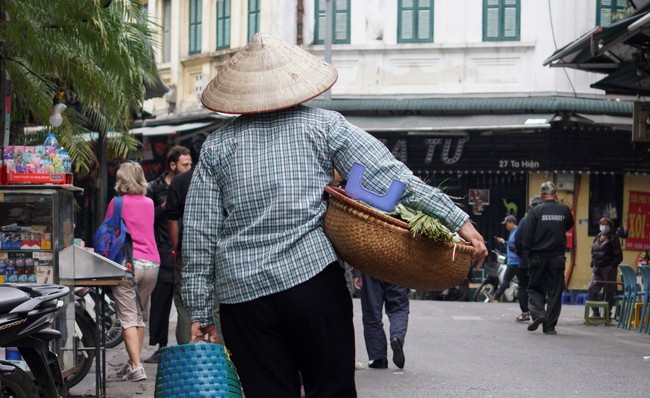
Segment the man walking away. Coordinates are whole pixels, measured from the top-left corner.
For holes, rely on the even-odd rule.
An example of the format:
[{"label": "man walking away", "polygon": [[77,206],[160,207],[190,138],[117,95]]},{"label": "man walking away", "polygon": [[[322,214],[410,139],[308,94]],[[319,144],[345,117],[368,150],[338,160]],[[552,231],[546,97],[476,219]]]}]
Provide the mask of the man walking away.
[{"label": "man walking away", "polygon": [[570,209],[565,205],[556,202],[556,186],[551,182],[544,182],[541,187],[542,204],[531,209],[526,224],[526,229],[524,233],[524,248],[529,250],[529,307],[533,321],[528,327],[528,331],[534,331],[542,324],[544,334],[556,334],[555,328],[561,312],[561,296],[564,289],[564,283],[566,232],[573,226],[574,222]]},{"label": "man walking away", "polygon": [[160,349],[167,345],[168,339],[169,320],[173,295],[173,282],[174,262],[167,229],[167,217],[166,213],[168,189],[175,176],[191,169],[192,163],[189,149],[182,146],[174,146],[167,155],[166,164],[167,171],[162,174],[155,180],[150,183],[147,194],[154,202],[155,210],[154,230],[156,243],[160,256],[161,263],[156,286],[151,297],[151,305],[149,323],[149,345],[159,345],[158,350],[150,357],[145,360],[146,363],[159,363]]},{"label": "man walking away", "polygon": [[[530,315],[528,301],[528,293],[529,277],[528,273],[529,253],[523,246],[523,237],[525,232],[525,228],[528,212],[519,222],[518,232],[515,237],[515,250],[519,256],[520,260],[519,267],[517,274],[518,284],[518,299],[520,307],[522,311],[521,315],[516,318],[516,321],[521,322],[526,322],[530,321]],[[538,194],[530,198],[528,210],[542,203],[541,197]]]},{"label": "man walking away", "polygon": [[518,272],[519,268],[520,259],[515,250],[515,239],[518,232],[517,220],[514,215],[507,215],[502,223],[505,225],[506,230],[509,231],[509,236],[507,241],[500,237],[497,239],[499,243],[506,246],[507,256],[507,266],[503,281],[495,293],[489,292],[485,293],[492,302],[499,302],[501,296],[509,286],[510,283]]},{"label": "man walking away", "polygon": [[393,363],[400,369],[404,367],[405,359],[403,349],[408,323],[409,309],[408,288],[395,285],[372,277],[358,270],[354,270],[354,286],[361,291],[362,319],[365,343],[370,362],[368,368],[383,369],[388,368],[387,353],[387,341],[384,329],[382,309],[384,308],[389,320],[390,344],[393,354]]},{"label": "man walking away", "polygon": [[[172,255],[175,261],[174,276],[174,287],[173,298],[178,314],[177,326],[175,334],[178,344],[190,343],[190,324],[189,313],[184,304],[180,296],[181,282],[182,258],[182,247],[181,249],[183,226],[182,221],[184,213],[185,201],[186,197],[194,171],[197,167],[192,167],[190,170],[174,178],[171,183],[168,193],[167,200],[168,233],[172,249]],[[204,142],[207,137],[206,133],[201,132],[194,136],[190,143],[190,152],[192,159],[192,164],[197,165],[199,161],[200,150]],[[213,311],[216,325],[219,332],[221,334],[220,323],[218,317],[218,303],[215,303],[215,307]]]}]

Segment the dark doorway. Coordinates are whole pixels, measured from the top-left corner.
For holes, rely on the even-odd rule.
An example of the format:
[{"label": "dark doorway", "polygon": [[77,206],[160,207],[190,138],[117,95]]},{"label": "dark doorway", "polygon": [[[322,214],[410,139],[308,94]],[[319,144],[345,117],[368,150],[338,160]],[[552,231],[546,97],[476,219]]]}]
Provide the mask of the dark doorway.
[{"label": "dark doorway", "polygon": [[528,175],[523,173],[493,174],[462,174],[461,176],[437,175],[432,178],[424,179],[431,185],[441,188],[449,195],[456,198],[455,200],[463,210],[469,214],[477,229],[483,236],[489,250],[496,248],[496,237],[507,238],[508,233],[501,223],[506,215],[515,215],[519,221],[525,214],[527,206],[527,181]]},{"label": "dark doorway", "polygon": [[623,175],[616,174],[614,175],[597,175],[591,174],[589,177],[589,223],[588,232],[589,236],[596,236],[599,232],[599,220],[603,217],[609,218],[613,221],[614,227],[614,232],[621,224],[622,207],[623,197]]}]

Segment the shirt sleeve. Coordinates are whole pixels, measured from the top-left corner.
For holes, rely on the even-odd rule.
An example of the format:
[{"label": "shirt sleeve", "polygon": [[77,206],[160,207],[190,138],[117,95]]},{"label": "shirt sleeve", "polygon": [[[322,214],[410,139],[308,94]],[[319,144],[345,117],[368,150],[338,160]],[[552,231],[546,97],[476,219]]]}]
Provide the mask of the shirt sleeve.
[{"label": "shirt sleeve", "polygon": [[573,226],[574,225],[574,221],[572,213],[569,207],[567,206],[565,206],[567,215],[566,220],[567,220],[566,231],[570,230]]},{"label": "shirt sleeve", "polygon": [[468,220],[469,216],[454,203],[451,198],[439,189],[428,185],[412,173],[408,167],[394,157],[384,144],[361,129],[351,124],[341,114],[337,114],[330,127],[328,142],[334,163],[334,167],[341,175],[342,180],[347,180],[349,171],[355,162],[362,164],[367,168],[363,178],[363,185],[368,189],[379,194],[387,192],[393,180],[399,180],[406,184],[405,190],[399,202],[405,205],[422,211],[437,218],[455,232]]},{"label": "shirt sleeve", "polygon": [[514,249],[518,256],[522,257],[521,256],[523,253],[523,241],[524,229],[526,224],[525,221],[527,216],[521,220],[517,229],[517,232],[514,239],[514,243],[515,247]]},{"label": "shirt sleeve", "polygon": [[214,149],[210,148],[201,154],[201,159],[194,173],[186,199],[183,230],[183,264],[181,282],[181,293],[182,299],[190,315],[191,322],[200,322],[202,327],[214,323],[212,312],[214,303],[215,283],[215,258],[219,233],[222,223],[222,212],[215,209],[221,209],[221,195],[212,164],[213,157],[209,153]]},{"label": "shirt sleeve", "polygon": [[175,178],[172,182],[168,191],[166,202],[166,211],[168,220],[177,220],[181,217],[182,213],[182,209],[180,208],[181,200],[179,192],[180,184],[180,178]]},{"label": "shirt sleeve", "polygon": [[526,219],[523,232],[523,245],[524,249],[530,251],[534,244],[535,239],[534,235],[537,224],[537,217],[536,213],[533,208],[529,213]]},{"label": "shirt sleeve", "polygon": [[518,228],[516,229],[514,229],[509,236],[509,238],[507,244],[508,248],[513,252],[516,254],[516,239]]}]

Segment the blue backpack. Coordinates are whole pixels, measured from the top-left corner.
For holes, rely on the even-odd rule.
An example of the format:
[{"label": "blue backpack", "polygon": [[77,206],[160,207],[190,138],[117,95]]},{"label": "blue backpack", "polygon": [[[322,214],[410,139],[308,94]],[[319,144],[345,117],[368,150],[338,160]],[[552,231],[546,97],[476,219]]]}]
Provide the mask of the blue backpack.
[{"label": "blue backpack", "polygon": [[114,212],[112,216],[104,220],[93,237],[93,246],[95,252],[117,263],[122,264],[125,259],[125,252],[127,248],[127,239],[128,231],[121,215],[123,199],[120,195],[114,198]]}]

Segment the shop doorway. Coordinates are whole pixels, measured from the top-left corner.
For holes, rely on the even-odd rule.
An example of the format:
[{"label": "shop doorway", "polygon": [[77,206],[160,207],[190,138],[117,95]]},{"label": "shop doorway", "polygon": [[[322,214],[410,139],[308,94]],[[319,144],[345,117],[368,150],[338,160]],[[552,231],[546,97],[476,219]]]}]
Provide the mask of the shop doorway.
[{"label": "shop doorway", "polygon": [[477,229],[483,235],[489,251],[497,247],[496,237],[507,238],[508,233],[501,223],[506,215],[514,215],[519,221],[524,216],[527,208],[527,198],[528,174],[519,173],[499,174],[463,174],[459,176],[436,176],[428,180],[429,184],[440,188],[453,197],[462,209],[469,214]]}]

